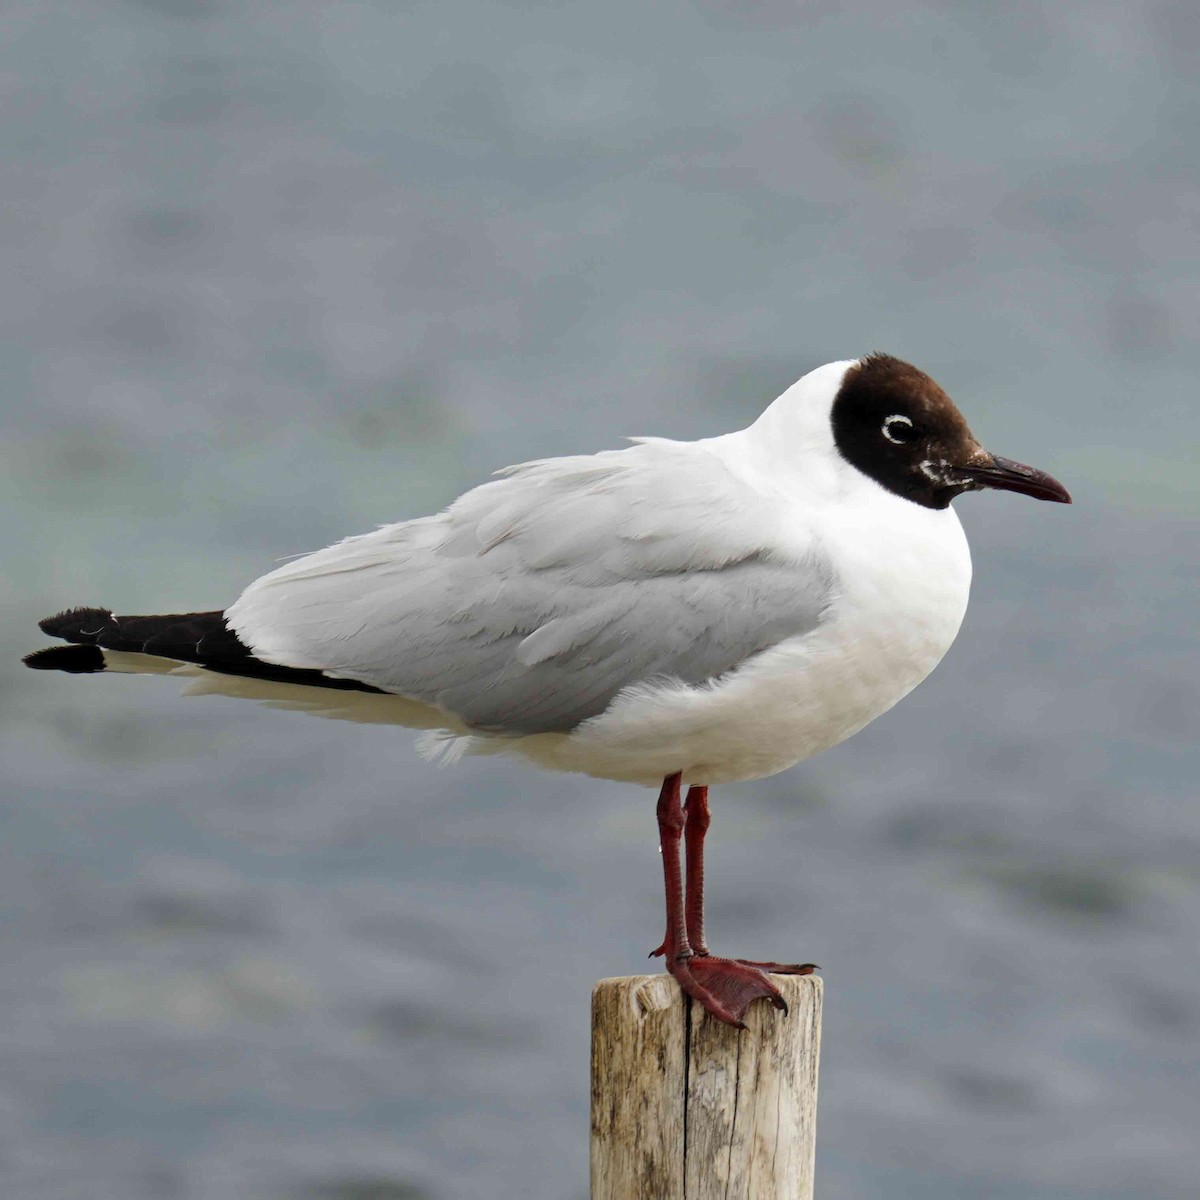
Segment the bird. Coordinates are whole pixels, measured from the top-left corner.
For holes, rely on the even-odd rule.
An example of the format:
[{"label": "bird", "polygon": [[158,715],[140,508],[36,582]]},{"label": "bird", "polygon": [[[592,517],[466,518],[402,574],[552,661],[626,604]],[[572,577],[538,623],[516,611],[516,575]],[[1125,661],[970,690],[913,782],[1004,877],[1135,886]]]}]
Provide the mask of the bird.
[{"label": "bird", "polygon": [[934,669],[957,635],[968,601],[972,558],[951,502],[964,493],[996,488],[1051,502],[1072,502],[1064,486],[1046,473],[985,451],[946,392],[925,372],[893,356],[875,353],[823,365],[801,377],[744,429],[691,442],[645,436],[620,449],[531,461],[501,470],[435,515],[389,524],[291,560],[255,580],[224,610],[128,617],[97,607],[73,608],[39,622],[43,632],[68,642],[27,655],[28,667],[82,674],[112,671],[187,674],[195,690],[247,696],[332,717],[396,724],[419,730],[429,755],[512,753],[544,768],[658,788],[657,817],[666,907],[665,936],[655,951],[686,995],[719,1020],[741,1028],[751,1003],[761,999],[787,1012],[773,974],[810,974],[815,965],[723,957],[709,952],[704,926],[704,853],[711,786],[772,776],[849,737],[896,704]]}]

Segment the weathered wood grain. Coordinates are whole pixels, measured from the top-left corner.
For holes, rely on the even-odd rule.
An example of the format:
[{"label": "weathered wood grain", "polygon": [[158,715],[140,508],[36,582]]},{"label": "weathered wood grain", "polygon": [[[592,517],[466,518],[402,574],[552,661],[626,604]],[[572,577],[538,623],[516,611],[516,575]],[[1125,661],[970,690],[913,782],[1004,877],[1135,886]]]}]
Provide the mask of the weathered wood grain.
[{"label": "weathered wood grain", "polygon": [[685,1072],[687,1042],[687,1018],[682,994],[673,979],[664,974],[602,980],[593,990],[591,1093],[591,1200],[634,1200],[638,1197],[684,1200]]},{"label": "weathered wood grain", "polygon": [[790,1014],[785,1018],[767,1004],[753,1004],[746,1018],[747,1030],[738,1031],[692,1006],[687,1083],[685,1200],[808,1200],[812,1197],[820,1026],[821,981],[814,977],[774,977],[789,1004]]},{"label": "weathered wood grain", "polygon": [[751,1007],[745,1031],[734,1030],[687,1003],[669,975],[603,979],[593,992],[591,1151],[592,1200],[812,1200],[822,985],[819,977],[773,977],[792,1010],[786,1018],[764,1003]]}]

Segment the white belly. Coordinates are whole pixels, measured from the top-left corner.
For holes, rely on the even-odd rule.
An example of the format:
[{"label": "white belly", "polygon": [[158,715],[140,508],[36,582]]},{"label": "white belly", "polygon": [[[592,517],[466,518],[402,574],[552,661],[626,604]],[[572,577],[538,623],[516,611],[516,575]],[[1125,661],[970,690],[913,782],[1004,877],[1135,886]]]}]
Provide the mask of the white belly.
[{"label": "white belly", "polygon": [[912,506],[904,503],[902,530],[876,522],[869,528],[854,527],[854,513],[847,513],[848,532],[835,543],[844,548],[835,558],[839,590],[820,626],[812,633],[780,643],[708,688],[659,683],[625,690],[605,712],[567,735],[538,735],[478,748],[516,750],[546,767],[626,781],[657,785],[665,775],[682,770],[685,782],[712,784],[770,776],[847,738],[899,701],[932,671],[954,640],[965,612],[971,573],[969,552],[961,527],[951,510],[927,511],[914,530]]}]

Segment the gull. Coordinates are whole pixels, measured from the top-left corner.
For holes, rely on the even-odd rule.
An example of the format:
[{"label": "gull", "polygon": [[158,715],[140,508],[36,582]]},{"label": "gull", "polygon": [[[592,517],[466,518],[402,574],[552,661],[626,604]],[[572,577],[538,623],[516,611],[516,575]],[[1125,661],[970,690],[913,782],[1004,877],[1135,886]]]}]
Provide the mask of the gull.
[{"label": "gull", "polygon": [[1069,504],[1067,489],[1045,473],[984,451],[947,394],[924,372],[892,356],[874,354],[818,367],[790,387],[746,429],[692,442],[636,437],[626,449],[533,461],[508,468],[432,516],[390,524],[287,562],[254,582],[224,611],[121,617],[101,608],[75,608],[40,622],[43,632],[69,642],[25,657],[28,666],[83,674],[107,670],[188,674],[195,690],[249,696],[323,715],[421,728],[431,753],[515,753],[545,768],[659,788],[657,816],[666,898],[666,933],[656,951],[685,993],[716,1018],[739,1027],[755,999],[787,1009],[771,974],[808,974],[814,965],[738,959],[710,954],[704,934],[704,851],[710,786],[770,776],[846,739],[898,702],[930,673],[954,641],[966,609],[971,573],[969,546],[950,502],[967,491],[998,489]]}]

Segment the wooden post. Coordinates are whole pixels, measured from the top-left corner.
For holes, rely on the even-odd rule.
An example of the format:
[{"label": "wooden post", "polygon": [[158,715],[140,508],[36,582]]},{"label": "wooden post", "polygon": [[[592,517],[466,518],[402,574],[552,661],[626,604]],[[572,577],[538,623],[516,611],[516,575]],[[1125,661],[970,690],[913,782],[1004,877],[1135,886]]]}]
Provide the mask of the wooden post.
[{"label": "wooden post", "polygon": [[601,980],[593,991],[591,1083],[591,1200],[812,1200],[813,1172],[822,986],[819,976],[772,976],[791,1008],[787,1017],[762,1001],[751,1006],[743,1032],[717,1021],[685,998],[673,979],[665,974]]}]

